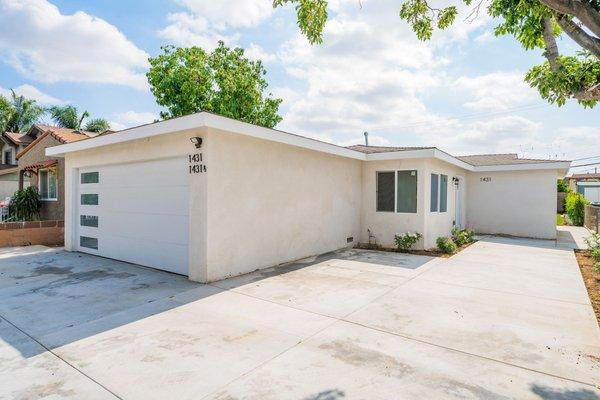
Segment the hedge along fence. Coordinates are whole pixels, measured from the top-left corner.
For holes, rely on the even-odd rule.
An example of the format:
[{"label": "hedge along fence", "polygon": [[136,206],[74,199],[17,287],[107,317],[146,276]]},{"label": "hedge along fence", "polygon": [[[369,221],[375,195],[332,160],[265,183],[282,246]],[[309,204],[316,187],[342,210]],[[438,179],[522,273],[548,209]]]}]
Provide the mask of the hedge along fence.
[{"label": "hedge along fence", "polygon": [[584,212],[585,216],[584,217],[584,226],[592,231],[600,233],[600,206],[590,205],[586,205]]},{"label": "hedge along fence", "polygon": [[8,222],[0,223],[0,247],[9,247],[18,246],[37,245],[58,246],[64,244],[64,221],[60,220],[49,220],[45,221]]}]

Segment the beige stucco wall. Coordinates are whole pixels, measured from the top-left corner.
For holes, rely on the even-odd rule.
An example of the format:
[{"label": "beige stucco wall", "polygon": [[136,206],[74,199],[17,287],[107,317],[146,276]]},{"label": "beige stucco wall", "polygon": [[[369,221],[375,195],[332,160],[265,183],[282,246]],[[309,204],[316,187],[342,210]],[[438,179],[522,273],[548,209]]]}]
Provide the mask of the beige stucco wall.
[{"label": "beige stucco wall", "polygon": [[[425,189],[426,178],[423,174],[427,159],[408,159],[404,160],[371,161],[362,163],[362,202],[360,243],[369,243],[368,229],[375,238],[378,245],[389,247],[394,247],[394,237],[396,233],[415,232],[423,233],[425,229],[424,222],[425,205],[424,200],[426,196]],[[376,212],[376,176],[378,171],[394,171],[396,170],[417,170],[417,213]],[[422,240],[414,246],[423,249]]]},{"label": "beige stucco wall", "polygon": [[[209,131],[208,214],[208,280],[214,280],[345,247],[354,245],[358,242],[361,202],[361,161],[355,160],[250,137],[222,132]],[[347,237],[354,237],[354,243],[347,243]]]},{"label": "beige stucco wall", "polygon": [[[555,170],[494,172],[468,173],[467,184],[469,188],[467,196],[467,225],[479,233],[503,234],[548,239],[556,239],[556,180],[559,172]],[[488,183],[484,178],[492,178]]]},{"label": "beige stucco wall", "polygon": [[[414,246],[419,249],[435,247],[437,237],[449,235],[456,219],[455,210],[455,187],[452,183],[452,177],[456,176],[464,180],[464,170],[439,160],[430,158],[378,161],[364,162],[362,166],[363,175],[362,188],[362,195],[363,199],[361,217],[362,228],[360,237],[361,243],[368,243],[368,228],[377,240],[377,244],[387,247],[394,247],[394,237],[396,233],[417,232],[422,233],[423,239]],[[376,212],[376,172],[381,171],[395,171],[397,170],[417,170],[417,213]],[[430,173],[443,174],[448,175],[448,194],[447,211],[443,213],[430,211],[431,181]],[[463,207],[466,208],[466,186],[463,184]]]}]

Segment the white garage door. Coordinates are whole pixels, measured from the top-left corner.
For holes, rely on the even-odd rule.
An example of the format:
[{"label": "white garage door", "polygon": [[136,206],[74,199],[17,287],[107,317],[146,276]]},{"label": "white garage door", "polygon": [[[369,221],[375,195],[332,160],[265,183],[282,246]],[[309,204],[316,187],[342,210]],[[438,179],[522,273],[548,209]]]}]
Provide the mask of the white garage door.
[{"label": "white garage door", "polygon": [[90,253],[177,273],[188,275],[188,206],[189,190],[186,160],[180,158],[125,164],[80,169],[77,185],[77,196],[76,235],[75,242],[79,251]]}]

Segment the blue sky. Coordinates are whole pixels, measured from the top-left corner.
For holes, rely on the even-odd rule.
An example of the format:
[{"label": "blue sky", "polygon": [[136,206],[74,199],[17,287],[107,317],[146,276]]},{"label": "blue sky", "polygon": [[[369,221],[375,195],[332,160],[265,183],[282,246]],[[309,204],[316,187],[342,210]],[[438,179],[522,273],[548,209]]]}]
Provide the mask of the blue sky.
[{"label": "blue sky", "polygon": [[[510,37],[495,38],[491,32],[495,22],[483,14],[472,22],[463,21],[470,9],[464,7],[453,29],[436,35],[431,43],[419,42],[404,22],[397,18],[400,0],[331,0],[323,45],[310,46],[297,30],[292,7],[272,10],[270,0],[196,0],[94,1],[0,0],[0,93],[13,88],[46,104],[74,104],[96,116],[106,117],[116,129],[150,122],[159,112],[145,80],[147,57],[157,55],[161,45],[198,46],[211,50],[220,38],[229,45],[244,47],[249,57],[263,60],[272,92],[285,100],[280,110],[284,119],[278,128],[341,144],[350,144],[361,141],[363,131],[369,130],[372,144],[409,146],[434,145],[456,154],[499,152],[517,152],[524,156],[574,158],[600,155],[600,108],[586,110],[572,102],[561,108],[547,104],[522,81],[527,68],[544,61],[539,50],[526,52]],[[562,52],[572,52],[575,48],[566,38],[558,42]]]}]

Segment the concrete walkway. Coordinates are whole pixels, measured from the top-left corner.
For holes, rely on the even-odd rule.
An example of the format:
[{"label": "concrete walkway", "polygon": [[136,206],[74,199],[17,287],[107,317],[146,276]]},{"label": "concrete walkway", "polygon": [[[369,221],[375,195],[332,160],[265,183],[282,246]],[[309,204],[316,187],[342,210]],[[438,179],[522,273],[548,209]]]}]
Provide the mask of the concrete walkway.
[{"label": "concrete walkway", "polygon": [[15,399],[312,399],[600,399],[600,333],[572,251],[551,242],[488,237],[449,259],[355,250],[336,253],[207,285],[193,284],[182,277],[101,258],[40,247],[0,250],[0,398]]}]

